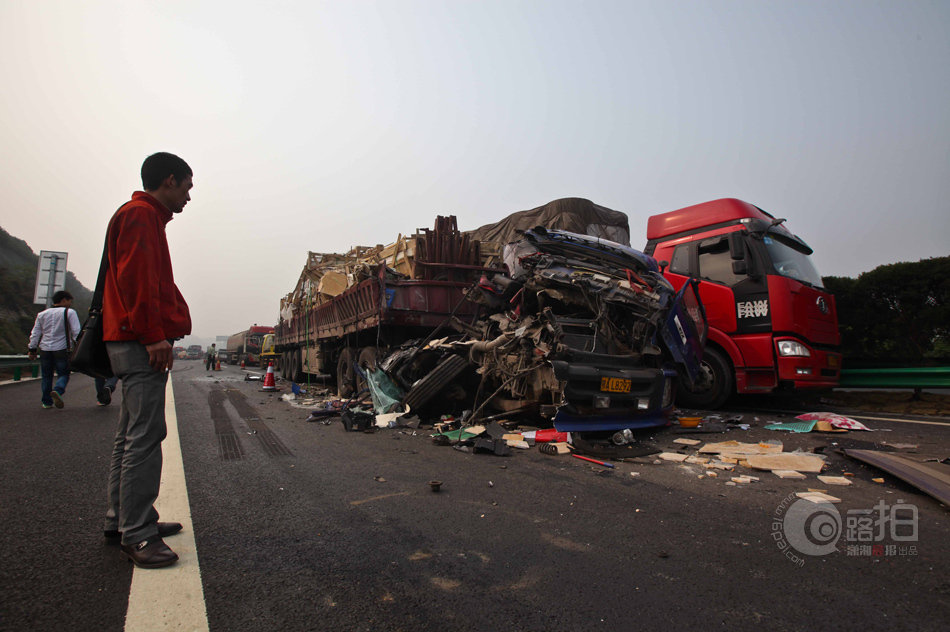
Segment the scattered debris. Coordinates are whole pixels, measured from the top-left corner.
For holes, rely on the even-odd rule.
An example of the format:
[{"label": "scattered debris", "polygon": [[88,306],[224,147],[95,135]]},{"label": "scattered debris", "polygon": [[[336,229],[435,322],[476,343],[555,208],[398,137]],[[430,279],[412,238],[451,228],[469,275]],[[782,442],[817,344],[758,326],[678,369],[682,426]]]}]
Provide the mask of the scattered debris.
[{"label": "scattered debris", "polygon": [[806,413],[795,417],[803,421],[826,421],[836,428],[841,428],[849,430],[855,430],[870,431],[871,429],[860,422],[848,417],[828,412],[820,412],[816,413]]},{"label": "scattered debris", "polygon": [[728,462],[738,462],[738,459],[746,457],[750,455],[765,455],[782,453],[783,445],[781,442],[773,442],[745,443],[734,441],[725,441],[727,442],[709,443],[701,447],[697,452],[701,454],[719,454],[722,460]]},{"label": "scattered debris", "polygon": [[843,454],[878,468],[916,487],[936,499],[944,505],[950,507],[950,468],[941,463],[932,464],[916,462],[898,454],[869,450],[846,449]]},{"label": "scattered debris", "polygon": [[685,445],[692,446],[698,445],[702,443],[702,441],[698,440],[682,438],[678,438],[673,441],[673,443]]},{"label": "scattered debris", "polygon": [[758,477],[745,475],[736,476],[731,478],[731,481],[740,484],[748,484],[760,480]]},{"label": "scattered debris", "polygon": [[797,492],[796,496],[814,503],[840,503],[841,499],[822,492]]},{"label": "scattered debris", "polygon": [[688,455],[677,453],[663,452],[658,455],[658,458],[667,461],[677,462],[681,462],[685,461],[688,457]]},{"label": "scattered debris", "polygon": [[883,478],[872,478],[871,480],[876,483],[881,484],[885,483],[885,479]]},{"label": "scattered debris", "polygon": [[591,458],[576,454],[572,454],[572,457],[576,458],[609,468],[613,468],[616,467],[612,464],[601,461],[596,460]]},{"label": "scattered debris", "polygon": [[754,455],[748,457],[749,466],[754,469],[763,470],[791,470],[812,473],[820,473],[824,465],[824,461],[821,457],[798,452],[789,453]]},{"label": "scattered debris", "polygon": [[428,483],[432,492],[439,492],[442,485],[442,481],[438,480],[430,480]]},{"label": "scattered debris", "polygon": [[843,476],[824,476],[821,475],[817,476],[818,480],[826,484],[831,485],[847,486],[852,485],[852,481],[847,478]]},{"label": "scattered debris", "polygon": [[772,473],[783,479],[804,479],[807,477],[800,472],[792,470],[772,470]]},{"label": "scattered debris", "polygon": [[774,430],[787,431],[795,433],[811,433],[817,422],[813,420],[812,421],[792,422],[778,422],[767,425],[763,427],[768,430]]}]

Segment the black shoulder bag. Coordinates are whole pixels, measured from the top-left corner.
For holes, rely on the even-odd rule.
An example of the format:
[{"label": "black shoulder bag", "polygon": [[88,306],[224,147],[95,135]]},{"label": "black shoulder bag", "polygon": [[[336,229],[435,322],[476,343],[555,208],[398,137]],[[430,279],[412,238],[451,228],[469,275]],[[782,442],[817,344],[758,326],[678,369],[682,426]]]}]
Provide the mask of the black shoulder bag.
[{"label": "black shoulder bag", "polygon": [[107,233],[98,278],[88,316],[77,338],[70,362],[72,370],[80,372],[96,378],[108,379],[114,376],[103,336],[102,309],[105,277],[108,266],[108,231]]}]

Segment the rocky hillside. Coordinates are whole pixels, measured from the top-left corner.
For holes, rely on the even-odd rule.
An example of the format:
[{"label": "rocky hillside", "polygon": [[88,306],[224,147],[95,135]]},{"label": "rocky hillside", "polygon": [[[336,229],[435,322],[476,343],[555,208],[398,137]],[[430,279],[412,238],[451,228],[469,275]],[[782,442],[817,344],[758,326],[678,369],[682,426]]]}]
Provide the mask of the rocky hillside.
[{"label": "rocky hillside", "polygon": [[[25,354],[27,349],[29,336],[37,313],[42,310],[43,306],[33,304],[38,254],[34,253],[26,242],[13,236],[0,227],[0,355]],[[65,287],[75,298],[73,306],[77,311],[81,321],[85,319],[92,297],[92,291],[83,286],[71,272],[67,271]]]}]

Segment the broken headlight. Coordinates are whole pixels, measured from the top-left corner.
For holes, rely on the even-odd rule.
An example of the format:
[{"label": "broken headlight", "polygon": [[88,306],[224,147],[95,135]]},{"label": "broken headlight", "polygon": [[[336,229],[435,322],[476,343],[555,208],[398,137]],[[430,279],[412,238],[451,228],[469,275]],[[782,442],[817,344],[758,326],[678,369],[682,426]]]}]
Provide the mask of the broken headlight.
[{"label": "broken headlight", "polygon": [[789,356],[810,357],[810,350],[803,344],[799,342],[791,340],[782,340],[777,342],[778,352],[780,356]]}]

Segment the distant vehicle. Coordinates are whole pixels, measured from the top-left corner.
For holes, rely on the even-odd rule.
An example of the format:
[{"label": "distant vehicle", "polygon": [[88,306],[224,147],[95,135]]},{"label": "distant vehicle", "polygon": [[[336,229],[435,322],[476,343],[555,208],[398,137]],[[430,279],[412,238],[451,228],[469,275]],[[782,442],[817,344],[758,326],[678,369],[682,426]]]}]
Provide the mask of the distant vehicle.
[{"label": "distant vehicle", "polygon": [[698,386],[681,383],[677,393],[677,405],[696,408],[718,408],[733,393],[766,393],[780,388],[793,389],[831,388],[838,385],[841,366],[840,339],[834,297],[822,286],[822,279],[811,259],[812,249],[783,225],[785,219],[778,219],[754,205],[729,197],[649,217],[645,252],[668,263],[664,275],[678,290],[692,278],[699,279],[699,294],[708,316],[709,333],[702,360],[705,377]]},{"label": "distant vehicle", "polygon": [[185,359],[187,355],[187,349],[183,346],[173,346],[173,354],[174,358],[179,359]]},{"label": "distant vehicle", "polygon": [[187,349],[186,354],[187,352],[186,359],[191,360],[200,360],[203,355],[203,351],[201,345],[190,345]]},{"label": "distant vehicle", "polygon": [[265,335],[274,333],[274,328],[270,326],[262,326],[254,325],[247,330],[231,335],[228,339],[227,347],[228,361],[233,364],[239,364],[243,362],[248,366],[259,366],[263,339]]},{"label": "distant vehicle", "polygon": [[217,353],[217,358],[219,362],[223,364],[228,363],[229,359],[229,355],[227,349],[227,343],[230,336],[216,336],[215,342]]}]

